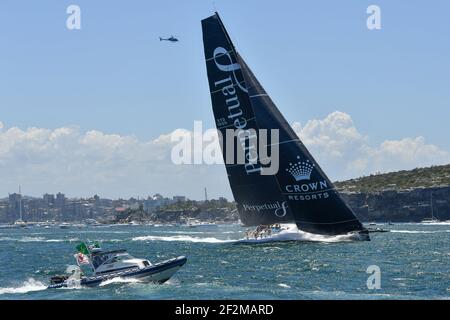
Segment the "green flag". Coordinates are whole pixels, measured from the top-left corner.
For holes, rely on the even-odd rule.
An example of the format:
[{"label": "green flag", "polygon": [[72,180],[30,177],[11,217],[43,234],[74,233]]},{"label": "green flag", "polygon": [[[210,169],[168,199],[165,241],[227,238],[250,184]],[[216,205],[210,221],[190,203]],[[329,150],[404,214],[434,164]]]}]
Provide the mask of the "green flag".
[{"label": "green flag", "polygon": [[80,243],[77,247],[76,245],[76,248],[79,253],[86,254],[86,255],[89,254],[89,251],[85,243],[84,242]]}]

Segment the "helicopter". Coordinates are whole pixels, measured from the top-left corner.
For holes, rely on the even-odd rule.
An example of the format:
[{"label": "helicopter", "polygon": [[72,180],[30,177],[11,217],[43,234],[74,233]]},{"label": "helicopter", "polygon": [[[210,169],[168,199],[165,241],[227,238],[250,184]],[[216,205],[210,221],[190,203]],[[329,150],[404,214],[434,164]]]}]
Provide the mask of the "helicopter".
[{"label": "helicopter", "polygon": [[171,37],[164,39],[166,38],[163,38],[159,37],[160,41],[164,41],[177,42],[179,41],[177,38],[172,35]]}]

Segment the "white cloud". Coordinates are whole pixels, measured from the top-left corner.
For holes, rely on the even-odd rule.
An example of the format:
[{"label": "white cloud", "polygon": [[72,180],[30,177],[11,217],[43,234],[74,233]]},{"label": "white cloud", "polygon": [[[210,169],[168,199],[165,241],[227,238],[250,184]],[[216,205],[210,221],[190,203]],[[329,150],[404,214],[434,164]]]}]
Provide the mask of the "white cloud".
[{"label": "white cloud", "polygon": [[[215,197],[224,195],[231,198],[231,194],[224,165],[173,165],[170,159],[173,143],[170,135],[180,136],[190,131],[183,129],[176,129],[171,133],[162,135],[153,140],[143,141],[132,135],[107,134],[96,130],[83,132],[77,127],[65,127],[52,130],[41,128],[29,128],[25,130],[15,127],[5,128],[0,121],[0,175],[2,179],[0,186],[0,195],[4,196],[9,192],[14,192],[21,183],[27,194],[38,196],[46,192],[64,192],[71,196],[89,196],[97,193],[102,196],[113,197],[145,196],[158,192],[168,195],[182,194],[197,199],[202,198],[204,186],[208,188],[208,194]],[[389,171],[437,164],[450,163],[450,153],[426,142],[423,137],[407,138],[399,140],[388,140],[377,146],[370,146],[369,138],[358,132],[349,114],[335,112],[320,120],[310,120],[303,127],[297,121],[293,125],[294,129],[332,179],[350,178],[379,171]]]},{"label": "white cloud", "polygon": [[337,111],[328,115],[324,120],[309,120],[303,128],[298,122],[293,123],[293,128],[325,170],[334,179],[345,179],[377,172],[384,172],[408,169],[425,166],[450,163],[450,153],[432,144],[427,144],[424,137],[406,138],[399,140],[387,140],[377,146],[370,145],[369,138],[358,132],[350,115]]},{"label": "white cloud", "polygon": [[[168,195],[185,194],[193,198],[201,198],[205,185],[212,196],[230,195],[226,179],[225,169],[219,166],[205,168],[204,166],[177,166],[172,164],[170,158],[172,143],[170,139],[171,134],[166,134],[149,141],[141,141],[133,136],[124,136],[116,134],[107,134],[94,130],[82,133],[78,127],[64,127],[53,130],[38,128],[29,128],[25,130],[15,127],[0,131],[0,175],[2,179],[0,194],[4,196],[17,190],[17,184],[22,184],[25,193],[37,196],[47,192],[64,192],[71,196],[89,196],[97,193],[102,196],[113,197],[145,196],[158,192]],[[176,129],[173,134],[180,135],[188,130]],[[216,182],[222,182],[222,185],[216,186]]]},{"label": "white cloud", "polygon": [[337,111],[330,114],[323,120],[311,120],[302,128],[299,122],[294,123],[293,128],[307,146],[314,148],[320,158],[332,158],[336,159],[346,157],[356,152],[366,144],[367,138],[360,134],[355,127],[351,118],[348,114]]}]

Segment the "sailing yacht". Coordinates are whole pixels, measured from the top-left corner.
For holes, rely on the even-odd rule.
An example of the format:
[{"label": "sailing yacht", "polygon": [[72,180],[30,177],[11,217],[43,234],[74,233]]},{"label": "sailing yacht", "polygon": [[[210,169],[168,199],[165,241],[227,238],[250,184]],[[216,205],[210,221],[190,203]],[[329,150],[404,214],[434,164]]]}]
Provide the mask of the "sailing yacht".
[{"label": "sailing yacht", "polygon": [[23,220],[22,207],[22,200],[21,189],[19,185],[19,197],[20,195],[19,202],[19,219],[18,219],[14,222],[14,226],[17,227],[27,227],[28,224]]},{"label": "sailing yacht", "polygon": [[[222,142],[221,147],[231,189],[236,202],[241,222],[246,226],[257,226],[278,224],[295,223],[299,230],[309,233],[327,236],[349,235],[355,240],[370,240],[368,232],[339,194],[337,190],[278,109],[242,57],[236,50],[217,12],[202,22],[204,49],[212,106],[217,128],[221,134]],[[261,129],[278,130],[279,142],[267,143],[268,149],[272,150],[273,144],[279,147],[279,170],[273,174],[264,174],[268,166],[258,155],[251,154],[250,150],[258,150],[252,139],[245,139],[246,133],[255,132],[259,142],[259,133]],[[233,153],[228,158],[227,129],[233,129],[238,133],[230,138],[235,140]],[[243,151],[247,161],[241,165],[236,159]],[[226,160],[230,157],[235,159],[233,164]]]},{"label": "sailing yacht", "polygon": [[421,221],[421,223],[428,224],[433,223],[437,223],[441,222],[439,220],[435,218],[434,213],[433,192],[432,194],[431,192],[430,199],[431,216],[430,218],[426,218]]}]

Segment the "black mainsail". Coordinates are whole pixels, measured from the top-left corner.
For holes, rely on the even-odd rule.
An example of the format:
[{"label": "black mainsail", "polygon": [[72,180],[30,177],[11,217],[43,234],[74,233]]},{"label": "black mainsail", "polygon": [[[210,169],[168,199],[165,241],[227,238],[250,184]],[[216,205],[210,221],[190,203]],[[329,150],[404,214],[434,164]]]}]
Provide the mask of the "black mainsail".
[{"label": "black mainsail", "polygon": [[[351,209],[343,200],[333,185],[275,105],[246,63],[236,51],[228,35],[218,14],[216,14],[202,21],[204,46],[213,109],[217,127],[222,134],[224,141],[222,148],[224,160],[228,151],[225,147],[226,137],[225,129],[246,130],[250,128],[257,131],[263,129],[271,130],[276,129],[279,133],[279,170],[273,175],[262,175],[263,167],[259,159],[255,162],[241,165],[231,164],[226,165],[230,185],[237,204],[241,220],[246,225],[255,225],[294,221],[301,230],[312,233],[328,235],[338,235],[353,232],[360,232],[368,238],[366,231]],[[256,150],[248,144],[238,145],[245,150]]]},{"label": "black mainsail", "polygon": [[[217,128],[221,132],[222,142],[222,152],[232,192],[237,205],[241,221],[244,225],[252,226],[294,221],[285,199],[281,193],[276,177],[272,175],[261,175],[262,165],[258,158],[254,163],[249,163],[237,164],[238,148],[244,148],[246,157],[252,157],[255,152],[256,146],[252,146],[250,139],[244,140],[243,146],[239,137],[227,137],[226,130],[230,128],[244,133],[254,129],[257,134],[258,128],[255,116],[245,84],[244,77],[233,45],[217,14],[202,21],[205,56],[214,115]],[[227,152],[226,148],[228,139],[234,139],[235,147],[232,151],[231,164],[227,164]]]}]

